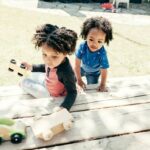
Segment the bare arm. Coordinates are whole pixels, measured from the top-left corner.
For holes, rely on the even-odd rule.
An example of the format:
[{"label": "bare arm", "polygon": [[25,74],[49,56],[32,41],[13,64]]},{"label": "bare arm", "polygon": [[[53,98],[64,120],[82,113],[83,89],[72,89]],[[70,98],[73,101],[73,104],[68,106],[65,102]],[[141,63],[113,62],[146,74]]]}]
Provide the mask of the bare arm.
[{"label": "bare arm", "polygon": [[101,82],[99,87],[98,90],[102,92],[107,92],[108,91],[106,87],[106,83],[107,77],[108,72],[107,69],[101,69]]},{"label": "bare arm", "polygon": [[80,68],[81,68],[81,60],[77,58],[75,58],[75,72],[77,80],[78,85],[84,89],[85,88],[85,84],[82,80]]}]

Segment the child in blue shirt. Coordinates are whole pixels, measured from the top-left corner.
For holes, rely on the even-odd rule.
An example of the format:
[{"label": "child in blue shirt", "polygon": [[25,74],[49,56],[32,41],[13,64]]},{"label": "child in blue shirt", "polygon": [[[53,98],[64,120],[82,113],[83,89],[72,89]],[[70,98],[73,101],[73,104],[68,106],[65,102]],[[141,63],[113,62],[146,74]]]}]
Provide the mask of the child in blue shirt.
[{"label": "child in blue shirt", "polygon": [[106,84],[107,76],[107,70],[109,67],[109,62],[107,57],[107,53],[104,47],[104,43],[108,43],[106,44],[109,45],[109,42],[113,39],[111,23],[105,18],[101,17],[94,17],[86,19],[82,26],[81,34],[82,38],[86,41],[82,42],[79,47],[76,51],[75,67],[75,71],[78,85],[84,89],[86,88],[85,84],[82,79],[82,76],[86,76],[87,84],[94,84],[98,83],[99,76],[101,75],[101,80],[100,84],[98,88],[98,91],[105,92],[107,92]]}]

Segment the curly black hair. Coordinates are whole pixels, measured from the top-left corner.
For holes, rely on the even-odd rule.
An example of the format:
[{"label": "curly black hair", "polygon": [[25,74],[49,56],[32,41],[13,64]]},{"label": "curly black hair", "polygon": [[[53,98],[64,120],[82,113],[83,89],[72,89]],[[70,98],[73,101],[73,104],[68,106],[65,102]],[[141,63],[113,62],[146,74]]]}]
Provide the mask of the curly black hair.
[{"label": "curly black hair", "polygon": [[35,34],[32,40],[35,45],[36,48],[39,48],[46,44],[47,44],[47,46],[51,47],[57,51],[57,52],[65,54],[71,54],[75,51],[76,43],[78,36],[77,38],[77,33],[72,30],[68,29],[64,28],[66,27],[59,28],[50,24],[46,24],[37,29]]},{"label": "curly black hair", "polygon": [[106,18],[102,17],[93,17],[86,19],[82,26],[81,32],[81,36],[85,41],[89,32],[92,28],[96,28],[101,30],[106,34],[105,43],[107,43],[107,45],[109,45],[109,41],[111,41],[113,39],[112,28],[111,24]]}]

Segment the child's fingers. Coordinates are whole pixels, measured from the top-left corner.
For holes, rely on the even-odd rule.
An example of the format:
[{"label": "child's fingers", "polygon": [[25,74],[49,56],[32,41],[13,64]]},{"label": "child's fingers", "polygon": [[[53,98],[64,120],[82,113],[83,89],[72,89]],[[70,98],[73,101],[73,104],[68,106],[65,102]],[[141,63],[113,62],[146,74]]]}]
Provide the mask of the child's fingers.
[{"label": "child's fingers", "polygon": [[86,86],[83,82],[82,87],[84,91],[86,88]]},{"label": "child's fingers", "polygon": [[22,62],[21,64],[23,64],[27,70],[31,70],[32,66],[33,65],[31,65],[26,62]]},{"label": "child's fingers", "polygon": [[100,92],[108,92],[108,88],[104,88],[98,87],[97,91],[98,90]]}]

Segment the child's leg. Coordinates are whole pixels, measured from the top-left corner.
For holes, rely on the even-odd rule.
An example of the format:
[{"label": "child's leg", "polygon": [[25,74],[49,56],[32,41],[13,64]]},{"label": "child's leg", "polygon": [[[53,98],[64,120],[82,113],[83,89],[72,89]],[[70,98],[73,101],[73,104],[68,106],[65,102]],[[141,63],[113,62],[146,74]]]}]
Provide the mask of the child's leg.
[{"label": "child's leg", "polygon": [[99,79],[100,73],[99,71],[91,73],[84,72],[86,71],[81,67],[81,71],[80,69],[81,75],[82,77],[85,76],[87,81],[87,84],[97,84]]},{"label": "child's leg", "polygon": [[97,84],[99,79],[100,73],[99,72],[96,72],[92,73],[88,73],[86,74],[87,84]]},{"label": "child's leg", "polygon": [[50,95],[48,91],[45,86],[45,74],[43,73],[32,73],[30,77],[23,79],[20,85],[21,85],[22,89],[26,92],[37,98],[40,98],[49,97]]}]

